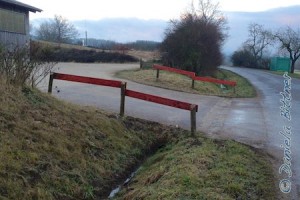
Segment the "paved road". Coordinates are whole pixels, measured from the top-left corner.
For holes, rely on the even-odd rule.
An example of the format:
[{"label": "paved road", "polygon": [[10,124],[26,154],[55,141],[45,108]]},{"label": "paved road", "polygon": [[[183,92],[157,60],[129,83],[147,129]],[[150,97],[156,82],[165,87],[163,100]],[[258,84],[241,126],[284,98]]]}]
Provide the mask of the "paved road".
[{"label": "paved road", "polygon": [[[284,91],[284,77],[272,74],[269,72],[259,70],[238,68],[224,67],[225,68],[235,72],[247,78],[256,88],[258,92],[258,96],[257,98],[244,101],[241,99],[236,99],[232,100],[232,107],[226,123],[226,130],[242,127],[242,130],[237,132],[243,135],[255,130],[256,135],[262,137],[262,144],[267,151],[277,159],[279,159],[279,163],[275,167],[279,168],[280,165],[284,163],[283,159],[284,155],[284,151],[281,145],[284,145],[284,136],[280,134],[284,126],[291,126],[292,128],[291,144],[292,148],[291,152],[293,175],[292,177],[293,191],[291,199],[300,199],[300,122],[299,124],[300,116],[300,79],[292,79],[292,87],[291,91],[292,95],[292,106],[291,110],[292,120],[288,121],[280,115],[280,107],[283,104],[279,101],[283,98],[279,93]],[[237,126],[231,126],[234,124],[233,120],[237,120],[238,117],[247,119],[242,121],[247,124],[246,128],[243,124],[237,124]],[[286,177],[285,173],[283,173],[285,176],[281,176],[280,178]]]},{"label": "paved road", "polygon": [[[223,67],[246,77],[257,89],[258,93],[258,97],[249,99],[232,99],[217,97],[189,94],[142,85],[133,82],[127,81],[129,89],[140,91],[147,93],[189,102],[194,103],[199,105],[199,111],[197,114],[197,129],[206,133],[208,136],[218,138],[230,138],[267,151],[274,157],[273,161],[276,169],[283,163],[284,152],[280,145],[284,143],[284,137],[279,133],[285,125],[292,127],[292,144],[293,192],[292,197],[286,199],[300,199],[300,146],[296,143],[300,143],[300,127],[299,123],[300,115],[300,80],[292,79],[292,121],[289,122],[280,116],[281,96],[280,94],[283,90],[283,77],[262,71],[250,69]],[[65,100],[85,105],[92,105],[108,111],[119,113],[120,90],[104,87],[55,80],[54,83],[54,95]],[[137,117],[172,125],[178,125],[189,130],[190,126],[189,112],[173,108],[133,99],[126,97],[126,114]],[[137,64],[88,64],[60,63],[58,72],[110,79],[115,79],[114,74],[119,70],[139,68]],[[46,83],[41,88],[46,90]]]}]

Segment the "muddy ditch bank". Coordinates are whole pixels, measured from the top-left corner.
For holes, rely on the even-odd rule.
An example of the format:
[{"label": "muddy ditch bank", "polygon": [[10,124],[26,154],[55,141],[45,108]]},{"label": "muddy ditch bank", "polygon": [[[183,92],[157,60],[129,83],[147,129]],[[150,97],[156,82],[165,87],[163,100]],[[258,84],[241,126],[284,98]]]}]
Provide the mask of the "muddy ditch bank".
[{"label": "muddy ditch bank", "polygon": [[[124,125],[128,130],[133,131],[137,133],[142,132],[146,132],[150,134],[153,133],[153,137],[155,137],[154,142],[145,149],[141,149],[142,153],[142,157],[136,158],[136,162],[127,166],[122,173],[117,174],[109,181],[109,185],[105,186],[102,191],[102,194],[95,199],[107,199],[115,189],[115,193],[118,189],[117,188],[121,189],[125,185],[132,179],[135,174],[137,170],[143,163],[146,159],[153,155],[160,149],[164,147],[173,139],[183,135],[189,136],[190,132],[176,127],[163,125],[158,123],[144,120],[132,117],[124,117],[126,118],[120,119]],[[118,116],[114,115],[109,115],[110,118],[118,118]]]},{"label": "muddy ditch bank", "polygon": [[145,151],[142,158],[132,166],[125,170],[124,176],[115,179],[113,186],[108,194],[102,198],[109,199],[165,199],[169,200],[174,199],[185,199],[189,197],[194,197],[191,199],[217,199],[221,196],[231,199],[269,199],[279,199],[274,176],[268,157],[265,153],[254,148],[231,140],[219,140],[206,138],[199,133],[194,137],[191,137],[189,132],[181,129],[169,126],[165,126],[155,123],[129,117],[122,122],[126,128],[135,132],[144,131],[154,135],[158,133],[162,136]]}]

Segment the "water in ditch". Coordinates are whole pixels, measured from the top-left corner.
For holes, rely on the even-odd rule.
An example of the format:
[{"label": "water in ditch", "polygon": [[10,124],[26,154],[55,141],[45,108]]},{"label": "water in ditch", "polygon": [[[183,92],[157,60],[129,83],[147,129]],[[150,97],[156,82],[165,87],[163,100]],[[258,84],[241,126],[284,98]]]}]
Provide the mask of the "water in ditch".
[{"label": "water in ditch", "polygon": [[122,185],[119,185],[111,191],[108,197],[108,199],[114,198],[120,191],[121,190],[123,186],[127,185],[133,178],[136,174],[139,169],[139,168],[137,169],[133,172],[132,172],[128,178],[124,181]]}]

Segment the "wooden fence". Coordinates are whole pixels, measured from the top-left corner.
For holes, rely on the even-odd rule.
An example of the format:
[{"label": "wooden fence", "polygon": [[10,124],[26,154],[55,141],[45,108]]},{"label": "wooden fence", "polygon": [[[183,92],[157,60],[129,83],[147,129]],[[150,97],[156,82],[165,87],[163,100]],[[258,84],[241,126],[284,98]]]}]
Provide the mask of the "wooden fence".
[{"label": "wooden fence", "polygon": [[159,70],[162,70],[176,73],[180,74],[185,75],[192,78],[196,76],[197,75],[193,72],[183,70],[169,67],[158,65],[154,64],[153,67],[155,69],[158,71],[157,76],[158,79],[159,77]]},{"label": "wooden fence", "polygon": [[80,76],[66,74],[56,73],[51,73],[50,76],[48,89],[48,93],[52,93],[53,83],[54,79],[61,80],[76,82],[98,85],[112,87],[121,89],[120,108],[120,116],[124,117],[125,109],[125,98],[126,96],[137,99],[164,105],[172,107],[190,111],[191,125],[191,132],[193,136],[196,131],[196,113],[198,110],[198,105],[192,104],[185,102],[175,100],[157,96],[139,92],[127,89],[127,83],[125,82],[95,78]]},{"label": "wooden fence", "polygon": [[194,78],[194,80],[206,82],[210,82],[214,83],[219,84],[227,85],[235,87],[237,85],[235,81],[222,80],[214,78],[208,77],[200,77],[196,76],[192,78]]},{"label": "wooden fence", "polygon": [[222,80],[214,78],[208,77],[203,77],[195,76],[197,75],[193,72],[182,70],[174,68],[163,66],[155,64],[154,63],[153,68],[157,70],[156,78],[158,79],[159,77],[159,72],[160,70],[167,71],[183,75],[190,77],[192,80],[192,88],[194,88],[194,83],[195,79],[197,81],[209,82],[219,84],[228,85],[234,87],[236,86],[236,82],[234,81]]},{"label": "wooden fence", "polygon": [[79,76],[66,74],[57,73],[54,73],[50,74],[50,83],[52,84],[49,84],[48,91],[50,94],[52,91],[52,85],[53,79],[70,81],[75,82],[85,83],[89,84],[106,86],[120,88],[122,84],[122,82],[120,81],[110,80],[95,78]]}]

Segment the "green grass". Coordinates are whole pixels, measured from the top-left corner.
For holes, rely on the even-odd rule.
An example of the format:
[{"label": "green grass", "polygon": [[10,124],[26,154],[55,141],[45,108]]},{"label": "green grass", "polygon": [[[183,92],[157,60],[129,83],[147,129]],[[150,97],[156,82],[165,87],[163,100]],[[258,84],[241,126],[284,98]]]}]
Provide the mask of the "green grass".
[{"label": "green grass", "polygon": [[[293,73],[288,73],[288,74],[290,77],[300,79],[300,71],[296,71]],[[283,76],[285,72],[281,71],[270,71],[271,73]]]},{"label": "green grass", "polygon": [[124,188],[116,199],[140,199],[189,200],[220,199],[224,200],[245,199],[257,200],[266,199],[276,199],[275,185],[272,176],[272,170],[270,164],[263,159],[261,154],[245,146],[232,141],[221,141],[206,139],[202,137],[194,138],[185,138],[183,137],[170,143],[153,156],[148,159],[141,167],[132,181]]},{"label": "green grass", "polygon": [[195,81],[195,87],[191,89],[192,81],[189,77],[174,73],[164,71],[160,71],[160,76],[158,80],[156,78],[156,70],[148,69],[146,70],[130,70],[118,72],[116,75],[117,77],[134,81],[143,84],[174,90],[179,91],[204,95],[208,95],[228,97],[252,97],[256,96],[256,92],[253,86],[244,78],[232,72],[227,70],[221,69],[216,73],[216,77],[222,79],[236,81],[237,85],[235,88],[235,92],[233,87],[228,86],[224,89],[221,88],[219,84],[210,83],[206,82]]},{"label": "green grass", "polygon": [[189,137],[189,132],[180,129],[129,117],[120,120],[115,114],[106,113],[91,107],[82,107],[63,102],[41,92],[27,88],[18,88],[3,84],[0,79],[0,148],[0,199],[20,199],[24,200],[39,199],[105,199],[113,187],[119,184],[148,156],[158,149],[160,150],[146,161],[129,187],[121,193],[117,199],[232,199],[248,197],[252,199],[263,199],[268,195],[272,200],[276,192],[272,190],[273,185],[271,165],[265,161],[264,157],[244,145],[230,141],[220,141],[208,139],[198,136],[197,140]]}]

